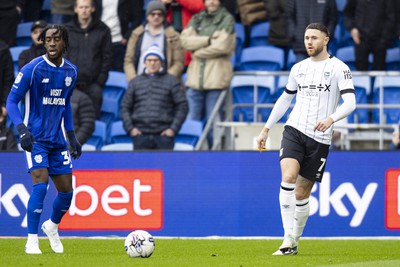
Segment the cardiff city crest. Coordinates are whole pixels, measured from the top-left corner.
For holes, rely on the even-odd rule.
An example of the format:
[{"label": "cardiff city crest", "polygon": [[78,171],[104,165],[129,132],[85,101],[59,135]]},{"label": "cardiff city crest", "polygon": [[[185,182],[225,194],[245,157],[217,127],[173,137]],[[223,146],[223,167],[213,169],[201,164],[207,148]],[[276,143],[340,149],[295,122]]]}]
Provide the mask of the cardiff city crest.
[{"label": "cardiff city crest", "polygon": [[65,78],[65,84],[68,88],[71,84],[72,82],[72,77],[69,77],[69,76]]}]

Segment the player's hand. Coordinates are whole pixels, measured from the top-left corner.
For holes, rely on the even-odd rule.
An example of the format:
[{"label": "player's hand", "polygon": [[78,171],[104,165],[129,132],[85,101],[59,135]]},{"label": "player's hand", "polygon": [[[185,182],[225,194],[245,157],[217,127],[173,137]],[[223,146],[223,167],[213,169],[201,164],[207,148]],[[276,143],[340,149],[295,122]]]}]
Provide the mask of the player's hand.
[{"label": "player's hand", "polygon": [[22,149],[23,149],[26,151],[31,152],[33,148],[33,143],[35,142],[34,138],[32,134],[22,122],[21,124],[17,125],[16,128],[19,134],[20,141]]},{"label": "player's hand", "polygon": [[266,149],[266,141],[268,137],[268,131],[270,131],[266,128],[263,128],[263,129],[260,133],[257,139],[257,149],[260,151],[265,151]]},{"label": "player's hand", "polygon": [[327,118],[321,121],[318,121],[315,126],[314,128],[314,132],[316,130],[323,132],[325,132],[334,122],[332,118],[328,117]]},{"label": "player's hand", "polygon": [[82,147],[78,140],[76,138],[74,131],[68,131],[67,133],[69,144],[71,148],[71,154],[72,158],[77,159],[81,156],[82,152]]}]

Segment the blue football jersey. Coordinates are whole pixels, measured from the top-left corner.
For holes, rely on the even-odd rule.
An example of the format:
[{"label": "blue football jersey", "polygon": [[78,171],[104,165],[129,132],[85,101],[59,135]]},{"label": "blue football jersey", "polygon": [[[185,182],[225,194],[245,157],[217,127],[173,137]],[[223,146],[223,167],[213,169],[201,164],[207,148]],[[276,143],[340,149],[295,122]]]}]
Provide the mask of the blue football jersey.
[{"label": "blue football jersey", "polygon": [[23,120],[28,129],[33,135],[36,142],[43,142],[55,147],[58,147],[67,144],[63,132],[63,122],[65,109],[70,100],[71,95],[76,83],[77,75],[77,67],[67,60],[63,59],[62,64],[58,67],[49,61],[44,55],[33,60],[22,68],[18,74],[12,87],[11,92],[16,94],[25,99],[25,112]]}]

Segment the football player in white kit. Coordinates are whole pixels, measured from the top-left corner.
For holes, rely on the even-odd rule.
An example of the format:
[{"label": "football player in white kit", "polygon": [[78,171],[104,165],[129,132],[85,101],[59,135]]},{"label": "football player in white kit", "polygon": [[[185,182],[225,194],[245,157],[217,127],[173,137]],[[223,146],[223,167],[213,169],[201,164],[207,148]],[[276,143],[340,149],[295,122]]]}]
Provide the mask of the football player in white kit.
[{"label": "football player in white kit", "polygon": [[[280,164],[282,177],[279,196],[281,214],[284,231],[284,239],[282,245],[273,255],[296,255],[298,251],[298,241],[304,230],[309,214],[309,197],[315,181],[321,182],[324,171],[331,142],[333,124],[349,115],[356,108],[355,92],[351,72],[346,64],[329,54],[327,50],[329,39],[329,33],[327,27],[319,23],[312,23],[305,29],[304,42],[307,52],[310,57],[294,65],[291,69],[286,89],[277,101],[266,123],[257,139],[257,146],[260,151],[265,150],[265,147],[269,129],[282,117],[290,106],[292,100],[296,95],[296,102],[284,129],[280,152]],[[337,108],[341,96],[344,102]]]}]

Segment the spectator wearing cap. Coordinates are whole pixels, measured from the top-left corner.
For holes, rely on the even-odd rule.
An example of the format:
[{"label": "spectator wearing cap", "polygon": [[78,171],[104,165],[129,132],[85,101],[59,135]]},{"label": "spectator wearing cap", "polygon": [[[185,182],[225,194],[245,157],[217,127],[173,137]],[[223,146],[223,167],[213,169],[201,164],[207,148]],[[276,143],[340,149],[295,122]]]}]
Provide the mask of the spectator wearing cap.
[{"label": "spectator wearing cap", "polygon": [[179,35],[172,26],[168,25],[165,20],[166,10],[165,6],[162,2],[152,1],[148,5],[146,11],[146,22],[142,25],[133,30],[128,42],[124,62],[124,70],[127,80],[130,81],[138,75],[142,73],[145,67],[144,56],[145,51],[153,44],[157,44],[165,57],[165,67],[168,73],[180,79],[181,77],[184,66],[184,54]]},{"label": "spectator wearing cap", "polygon": [[46,52],[44,47],[42,41],[39,41],[38,38],[41,33],[46,26],[47,26],[47,22],[43,20],[39,20],[34,22],[33,21],[31,28],[31,37],[33,42],[30,48],[22,51],[19,56],[18,61],[18,68],[19,70],[33,59],[42,55]]},{"label": "spectator wearing cap", "polygon": [[165,57],[158,45],[154,44],[149,47],[143,54],[143,59],[145,68],[143,72],[130,81],[128,88],[123,98],[121,105],[121,115],[126,132],[133,138],[134,150],[144,150],[153,149],[172,150],[174,146],[174,136],[180,129],[186,117],[188,110],[188,104],[179,79],[172,75],[166,72],[163,66],[165,66]]}]

